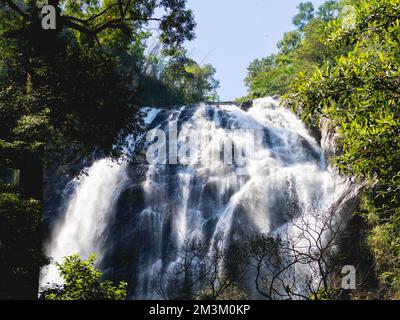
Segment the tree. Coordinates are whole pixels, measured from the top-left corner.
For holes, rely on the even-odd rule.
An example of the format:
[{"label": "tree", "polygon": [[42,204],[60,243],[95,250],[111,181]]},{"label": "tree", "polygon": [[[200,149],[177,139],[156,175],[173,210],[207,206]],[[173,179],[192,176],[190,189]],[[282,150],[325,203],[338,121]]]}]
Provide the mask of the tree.
[{"label": "tree", "polygon": [[270,55],[266,57],[261,59],[256,59],[251,62],[247,69],[248,73],[246,79],[245,77],[245,82],[248,87],[250,87],[255,78],[260,74],[269,70],[275,66],[275,55]]},{"label": "tree", "polygon": [[212,65],[199,66],[195,61],[186,57],[186,53],[181,56],[174,57],[163,71],[161,78],[163,82],[169,85],[171,89],[176,91],[176,96],[182,98],[181,103],[195,103],[203,101],[215,101],[218,97],[216,90],[219,86],[219,82],[213,78],[216,71]]},{"label": "tree", "polygon": [[108,54],[89,48],[80,48],[68,43],[59,45],[59,50],[45,60],[40,50],[29,54],[32,65],[29,73],[32,85],[28,93],[26,91],[26,79],[24,63],[26,59],[24,43],[31,41],[24,36],[18,39],[6,38],[1,40],[3,48],[0,58],[0,64],[7,72],[0,79],[1,88],[0,95],[0,116],[6,124],[1,130],[0,146],[1,150],[0,162],[4,165],[21,170],[21,190],[25,196],[41,199],[41,191],[42,169],[44,162],[57,158],[57,154],[62,155],[66,150],[78,152],[83,156],[90,155],[96,148],[109,155],[120,153],[123,140],[123,135],[137,132],[137,126],[134,120],[136,107],[128,102],[133,96],[133,92],[128,86],[127,76],[118,72],[116,58]]},{"label": "tree", "polygon": [[37,266],[44,266],[47,262],[42,246],[44,235],[41,225],[41,206],[38,201],[30,199],[24,199],[20,194],[14,193],[10,187],[4,185],[0,185],[0,275],[0,299],[30,299],[37,296],[37,284],[39,280],[37,270]]},{"label": "tree", "polygon": [[[241,288],[239,284],[245,277],[245,272],[241,269],[242,263],[241,264],[242,256],[238,251],[234,255],[228,254],[224,246],[224,236],[221,235],[214,240],[210,246],[206,243],[197,239],[186,239],[182,247],[174,249],[170,259],[172,266],[167,273],[154,280],[154,288],[160,297],[167,300],[197,299],[200,300],[237,300],[248,299],[245,291]],[[230,272],[229,267],[231,264],[235,265],[235,272]]]},{"label": "tree", "polygon": [[297,66],[291,63],[278,63],[277,66],[259,74],[251,81],[249,91],[249,98],[258,98],[266,96],[281,95],[285,94],[290,84],[299,70]]},{"label": "tree", "polygon": [[[290,221],[278,236],[266,234],[249,237],[243,247],[247,257],[246,261],[254,271],[255,277],[254,281],[257,292],[268,300],[285,299],[304,299],[308,300],[333,299],[339,296],[341,290],[335,287],[335,272],[339,274],[340,270],[338,262],[338,256],[337,247],[342,240],[341,236],[345,221],[345,217],[341,217],[338,210],[339,204],[323,211],[316,198],[310,210],[301,212]],[[347,195],[342,195],[343,201]]]},{"label": "tree", "polygon": [[41,299],[48,300],[126,300],[127,283],[122,281],[114,285],[110,280],[102,280],[102,273],[95,268],[96,257],[92,254],[88,260],[82,260],[77,254],[69,257],[65,257],[63,263],[56,263],[56,264],[65,283],[61,285],[53,285],[48,289],[40,293]]},{"label": "tree", "polygon": [[320,66],[326,61],[332,60],[340,53],[345,53],[347,49],[346,47],[337,48],[333,47],[324,41],[324,38],[332,29],[328,22],[336,17],[343,4],[336,1],[328,1],[319,7],[317,14],[314,16],[312,3],[303,3],[298,7],[300,11],[293,19],[293,23],[298,26],[297,30],[285,33],[283,38],[277,44],[279,50],[278,54],[271,55],[261,59],[257,59],[252,62],[248,68],[248,74],[245,80],[246,86],[249,88],[248,93],[248,98],[257,98],[265,96],[282,95],[288,92],[290,85],[296,78],[298,73],[301,71],[306,75],[313,73],[316,67]]},{"label": "tree", "polygon": [[306,25],[314,18],[314,5],[310,2],[304,2],[306,3],[301,3],[296,7],[299,11],[297,15],[293,17],[292,22],[299,30],[303,30]]},{"label": "tree", "polygon": [[316,15],[317,19],[319,19],[325,22],[331,21],[337,17],[340,10],[342,6],[341,1],[335,0],[329,0],[322,4],[318,9]]},{"label": "tree", "polygon": [[182,49],[177,51],[171,55],[160,49],[156,46],[146,59],[143,69],[143,73],[150,79],[149,83],[150,87],[146,91],[150,91],[148,95],[152,98],[145,104],[169,106],[196,103],[204,101],[214,101],[218,99],[217,89],[220,83],[215,78],[215,68],[210,64],[202,66],[192,59],[188,57],[186,50]]},{"label": "tree", "polygon": [[296,49],[301,39],[301,33],[297,31],[294,31],[290,32],[286,32],[284,35],[283,39],[278,42],[277,46],[280,50],[282,54],[288,54],[291,52]]},{"label": "tree", "polygon": [[[1,25],[3,54],[0,62],[3,71],[2,96],[4,104],[11,104],[15,114],[10,113],[10,106],[2,106],[4,122],[10,124],[1,139],[1,148],[5,150],[5,162],[15,162],[10,157],[21,155],[27,160],[22,163],[30,166],[21,167],[21,187],[25,195],[41,199],[41,183],[44,146],[51,146],[53,153],[61,147],[68,145],[78,146],[81,155],[90,154],[95,149],[117,156],[125,134],[135,132],[135,123],[134,93],[129,84],[131,75],[122,73],[117,57],[104,48],[100,48],[102,40],[106,45],[116,45],[121,49],[127,49],[149,23],[154,22],[161,33],[160,38],[166,49],[174,50],[186,40],[193,39],[195,23],[191,12],[185,8],[185,1],[180,0],[138,1],[125,0],[94,2],[90,1],[67,1],[52,0],[48,3],[57,8],[57,28],[53,30],[45,30],[41,27],[39,2],[35,0],[24,2],[17,2],[10,0],[1,0]],[[80,77],[82,83],[77,83],[74,77]],[[156,9],[161,9],[161,16],[156,13]],[[34,133],[28,139],[27,133]],[[18,169],[18,164],[11,164]]]},{"label": "tree", "polygon": [[[92,1],[50,0],[48,3],[56,8],[56,33],[60,33],[65,29],[72,29],[88,39],[88,41],[96,41],[100,44],[99,37],[105,35],[108,30],[117,30],[122,33],[120,39],[127,43],[134,37],[133,28],[140,29],[152,22],[156,23],[157,27],[161,32],[160,38],[165,45],[170,46],[178,46],[183,43],[186,39],[191,40],[194,36],[193,32],[195,25],[191,10],[186,10],[186,2],[183,0],[174,0],[170,1],[162,0],[141,1],[123,0]],[[39,28],[39,1],[35,0],[27,1],[27,6],[23,3],[10,0],[1,0],[1,3],[6,6],[16,14],[27,24],[32,28]],[[156,9],[160,9],[161,16],[156,13]]]}]

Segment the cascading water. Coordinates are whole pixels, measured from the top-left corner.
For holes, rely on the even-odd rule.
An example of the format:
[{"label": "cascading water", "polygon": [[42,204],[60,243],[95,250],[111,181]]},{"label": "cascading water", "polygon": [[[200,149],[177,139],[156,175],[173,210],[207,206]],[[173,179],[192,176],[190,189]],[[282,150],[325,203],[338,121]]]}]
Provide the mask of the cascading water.
[{"label": "cascading water", "polygon": [[[62,258],[74,254],[79,254],[82,258],[87,259],[91,253],[96,254],[98,260],[101,261],[103,249],[106,244],[102,242],[105,231],[116,202],[123,188],[127,181],[125,166],[116,164],[105,159],[97,161],[93,164],[87,173],[87,176],[75,179],[66,187],[74,190],[72,195],[68,200],[68,204],[65,215],[58,224],[55,225],[53,232],[54,236],[51,241],[47,246],[47,255],[57,262],[61,262]],[[54,264],[51,264],[42,271],[41,282],[41,286],[44,287],[49,283],[60,283],[62,282],[57,269]]]},{"label": "cascading water", "polygon": [[[320,211],[328,211],[349,187],[345,181],[325,167],[325,160],[318,144],[295,115],[271,98],[257,99],[247,112],[234,105],[211,105],[203,104],[170,110],[143,108],[144,120],[150,129],[158,129],[148,134],[148,163],[143,177],[134,166],[126,164],[109,167],[106,160],[96,161],[89,170],[88,176],[72,182],[74,193],[63,200],[69,202],[65,214],[53,231],[53,236],[47,248],[48,255],[56,260],[76,252],[86,258],[89,253],[94,252],[100,257],[99,267],[109,276],[116,279],[123,279],[129,282],[129,297],[134,299],[149,298],[159,298],[151,282],[157,278],[168,284],[169,271],[175,262],[169,258],[174,248],[182,247],[187,239],[200,239],[211,247],[222,234],[226,248],[230,241],[251,233],[264,233],[277,234],[301,212],[305,213],[315,211],[316,201]],[[41,284],[60,281],[54,266],[43,271]],[[162,144],[163,132],[166,140]]]}]

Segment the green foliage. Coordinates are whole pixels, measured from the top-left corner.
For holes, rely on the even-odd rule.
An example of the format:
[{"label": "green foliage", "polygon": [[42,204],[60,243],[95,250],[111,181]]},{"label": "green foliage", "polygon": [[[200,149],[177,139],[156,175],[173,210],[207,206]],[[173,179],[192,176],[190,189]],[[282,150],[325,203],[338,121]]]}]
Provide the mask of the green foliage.
[{"label": "green foliage", "polygon": [[[143,71],[149,78],[153,80],[149,89],[153,92],[146,95],[152,99],[145,99],[145,104],[177,105],[195,103],[203,101],[214,101],[218,100],[218,95],[216,91],[219,86],[219,82],[214,78],[216,70],[212,65],[207,65],[201,66],[195,61],[187,56],[186,51],[182,49],[176,52],[171,56],[157,50],[157,47],[147,59]],[[158,82],[159,91],[154,90],[154,82]]]},{"label": "green foliage", "polygon": [[232,282],[225,278],[217,279],[217,282],[223,285],[216,290],[211,287],[206,288],[199,291],[196,295],[196,300],[222,300],[220,301],[248,300],[248,297],[245,291],[237,284]]},{"label": "green foliage", "polygon": [[43,252],[42,247],[43,236],[41,228],[41,204],[36,200],[23,198],[21,195],[13,192],[11,187],[0,185],[0,275],[0,299],[33,299],[37,294],[35,288],[38,281],[38,267],[44,265],[47,261]]},{"label": "green foliage", "polygon": [[[58,9],[57,28],[54,32],[42,30],[38,16],[42,2],[36,0],[15,5],[13,1],[1,0],[2,5],[0,27],[0,32],[3,36],[0,40],[0,119],[7,124],[0,132],[0,148],[4,150],[0,163],[16,166],[28,154],[42,157],[43,148],[51,146],[51,152],[60,151],[66,146],[80,152],[81,156],[90,154],[96,149],[115,156],[119,155],[124,135],[138,133],[135,119],[136,105],[142,101],[143,95],[134,91],[139,87],[133,84],[144,62],[145,40],[151,35],[146,30],[151,21],[153,29],[160,30],[159,38],[164,50],[175,54],[184,41],[193,39],[195,23],[191,11],[186,9],[186,1],[180,0],[131,1],[126,0],[86,1],[52,0]],[[192,101],[212,86],[207,77],[215,72],[209,65],[199,70],[191,68],[184,76],[183,82],[188,83],[184,89],[174,87],[177,91],[176,95],[187,94]]]},{"label": "green foliage", "polygon": [[47,300],[126,300],[127,282],[121,282],[115,285],[110,280],[102,280],[102,273],[95,268],[96,255],[91,255],[88,260],[82,260],[77,254],[69,257],[65,257],[63,263],[57,263],[57,266],[64,281],[64,285],[58,285],[41,293],[41,298]]},{"label": "green foliage", "polygon": [[299,29],[285,33],[283,39],[278,42],[279,53],[265,58],[254,60],[248,68],[248,74],[245,80],[246,85],[249,89],[247,99],[263,97],[263,96],[282,95],[288,92],[290,85],[296,78],[300,71],[308,75],[312,73],[316,67],[322,65],[325,61],[329,61],[339,54],[348,49],[345,46],[340,48],[332,48],[332,46],[324,41],[325,36],[330,33],[332,28],[328,22],[334,18],[338,13],[342,5],[337,1],[328,1],[319,8],[315,15],[312,3],[303,3],[298,6],[299,12],[294,18],[293,22]]},{"label": "green foliage", "polygon": [[[127,85],[127,76],[119,71],[117,58],[102,50],[78,45],[75,41],[67,40],[68,32],[57,35],[36,34],[24,29],[14,33],[8,23],[12,16],[0,21],[0,29],[7,35],[0,39],[0,118],[5,125],[0,129],[0,146],[1,150],[0,163],[19,168],[23,167],[28,156],[43,157],[42,151],[45,145],[49,147],[53,157],[55,152],[63,151],[66,147],[78,149],[82,155],[90,154],[96,148],[108,153],[119,151],[120,146],[115,138],[121,133],[133,133],[136,129],[133,121],[136,110],[131,104],[133,93]],[[22,22],[12,27],[24,27]]]},{"label": "green foliage", "polygon": [[[80,42],[91,45],[96,43],[120,49],[127,49],[130,43],[144,30],[152,23],[151,27],[158,32],[161,41],[166,49],[173,50],[180,47],[184,41],[193,39],[195,24],[192,12],[186,8],[186,0],[138,0],[134,1],[128,0],[109,0],[99,1],[85,0],[81,1],[69,0],[50,0],[57,8],[57,33],[68,29],[75,33]],[[44,1],[36,0],[26,1],[27,13],[22,10],[17,10],[16,5],[12,6],[12,0],[1,0],[5,5],[18,15],[28,24],[38,23],[38,13]]]},{"label": "green foliage", "polygon": [[299,11],[297,15],[293,17],[292,22],[299,30],[303,30],[304,28],[308,23],[308,22],[314,18],[314,5],[310,2],[306,2],[304,3],[300,3],[297,8]]},{"label": "green foliage", "polygon": [[389,293],[393,290],[398,293],[400,290],[400,245],[399,241],[400,237],[398,216],[382,224],[378,224],[372,231],[368,238],[368,241],[371,246],[372,252],[377,263],[378,270],[381,270],[380,277],[381,283],[389,286]]},{"label": "green foliage", "polygon": [[317,11],[317,18],[325,22],[331,21],[337,17],[341,8],[341,4],[336,0],[328,0],[319,7]]},{"label": "green foliage", "polygon": [[315,301],[326,300],[338,300],[338,298],[340,295],[340,289],[330,288],[321,288],[316,295],[311,297],[311,300],[317,300]]},{"label": "green foliage", "polygon": [[298,31],[293,31],[291,32],[286,32],[284,35],[283,39],[278,42],[277,46],[281,53],[285,55],[289,54],[292,51],[296,49],[300,42],[302,37],[301,33]]},{"label": "green foliage", "polygon": [[296,69],[299,67],[292,64],[283,64],[279,63],[276,67],[268,69],[264,71],[259,73],[254,79],[246,78],[249,83],[251,80],[251,86],[249,92],[249,98],[256,98],[265,96],[278,94],[279,95],[286,93],[287,89],[294,78],[294,75],[300,70]]}]

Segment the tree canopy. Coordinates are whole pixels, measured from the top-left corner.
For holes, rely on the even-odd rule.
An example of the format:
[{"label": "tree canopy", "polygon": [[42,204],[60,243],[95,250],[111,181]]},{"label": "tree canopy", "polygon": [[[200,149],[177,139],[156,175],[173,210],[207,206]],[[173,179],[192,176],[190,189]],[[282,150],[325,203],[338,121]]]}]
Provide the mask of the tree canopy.
[{"label": "tree canopy", "polygon": [[[190,40],[194,38],[194,30],[195,24],[192,12],[186,9],[186,0],[152,0],[148,1],[138,0],[108,0],[100,1],[84,0],[80,1],[68,0],[51,0],[47,3],[54,6],[57,10],[56,22],[57,26],[56,30],[60,32],[66,29],[71,29],[90,40],[96,40],[100,45],[100,38],[109,36],[107,34],[111,29],[118,33],[113,36],[117,36],[121,42],[126,44],[135,37],[135,30],[140,30],[151,22],[155,23],[160,31],[160,38],[165,45],[170,46],[179,46],[186,40]],[[20,2],[12,0],[1,0],[1,3],[9,8],[27,24],[34,25],[39,23],[39,17],[40,7],[43,3],[37,0],[27,0]]]}]

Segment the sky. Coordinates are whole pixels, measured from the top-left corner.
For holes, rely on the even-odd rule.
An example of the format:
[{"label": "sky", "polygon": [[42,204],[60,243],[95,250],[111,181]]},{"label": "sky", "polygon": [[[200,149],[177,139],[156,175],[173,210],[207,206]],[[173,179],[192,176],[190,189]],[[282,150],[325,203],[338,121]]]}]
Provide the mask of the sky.
[{"label": "sky", "polygon": [[[291,23],[292,18],[297,12],[296,6],[301,2],[306,2],[306,0],[188,0],[188,7],[193,10],[197,24],[196,39],[185,45],[190,56],[202,65],[210,63],[217,69],[216,77],[220,82],[219,96],[221,101],[229,101],[246,95],[247,90],[244,82],[247,72],[248,65],[256,58],[261,58],[277,51],[276,44],[282,37],[285,32],[291,31],[295,28]],[[317,7],[326,1],[324,0],[309,0]]]}]

